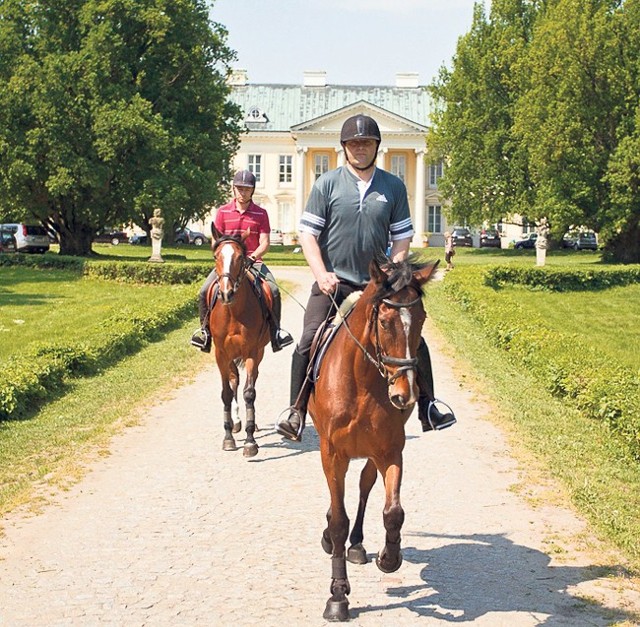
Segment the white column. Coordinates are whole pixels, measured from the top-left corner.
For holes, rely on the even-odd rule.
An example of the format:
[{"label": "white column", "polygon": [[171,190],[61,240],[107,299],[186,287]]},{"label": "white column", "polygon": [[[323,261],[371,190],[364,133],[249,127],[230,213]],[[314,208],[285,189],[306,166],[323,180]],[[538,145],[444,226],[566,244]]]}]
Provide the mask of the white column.
[{"label": "white column", "polygon": [[425,206],[425,163],[424,159],[425,153],[425,149],[416,149],[416,180],[414,198],[415,198],[414,207],[414,219],[413,221],[415,232],[413,243],[414,246],[422,246],[422,233],[426,231],[426,226],[424,222]]},{"label": "white column", "polygon": [[388,151],[388,149],[387,148],[383,148],[379,150],[377,154],[376,165],[378,168],[385,169],[385,156]]},{"label": "white column", "polygon": [[305,203],[304,192],[305,167],[307,148],[298,146],[296,149],[296,175],[295,198],[295,228],[296,230],[303,212]]},{"label": "white column", "polygon": [[337,158],[337,166],[339,167],[344,166],[346,162],[344,149],[340,148],[336,148]]}]

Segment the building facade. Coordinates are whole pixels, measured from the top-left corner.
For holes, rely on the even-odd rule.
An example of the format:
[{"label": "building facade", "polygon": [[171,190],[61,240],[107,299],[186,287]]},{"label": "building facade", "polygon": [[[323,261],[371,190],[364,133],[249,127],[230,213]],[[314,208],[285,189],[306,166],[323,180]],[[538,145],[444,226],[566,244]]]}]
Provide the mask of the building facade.
[{"label": "building facade", "polygon": [[430,97],[424,86],[419,86],[417,73],[397,73],[395,86],[344,86],[327,84],[325,72],[305,72],[302,85],[250,84],[245,70],[238,70],[229,78],[232,89],[231,99],[242,108],[247,132],[243,137],[234,161],[234,169],[251,169],[257,180],[254,200],[268,211],[272,228],[280,229],[290,241],[294,236],[309,193],[316,179],[323,173],[344,164],[344,153],[339,141],[342,124],[349,117],[356,114],[370,114],[378,123],[383,137],[376,165],[397,175],[404,181],[407,188],[415,232],[413,246],[421,246],[428,236],[430,245],[443,245],[442,233],[448,228],[443,210],[443,200],[438,193],[438,179],[442,174],[442,163],[429,163],[426,153],[425,139],[431,106]]}]

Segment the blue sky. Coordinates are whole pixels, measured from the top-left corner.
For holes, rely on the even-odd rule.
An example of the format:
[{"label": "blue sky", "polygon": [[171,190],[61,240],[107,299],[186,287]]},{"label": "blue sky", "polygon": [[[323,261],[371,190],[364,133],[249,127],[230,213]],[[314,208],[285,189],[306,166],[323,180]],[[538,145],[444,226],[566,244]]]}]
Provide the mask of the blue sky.
[{"label": "blue sky", "polygon": [[[229,32],[228,45],[237,52],[238,60],[233,67],[246,69],[250,83],[272,83],[301,84],[304,70],[325,70],[328,84],[394,85],[396,72],[418,72],[420,84],[429,84],[443,64],[449,66],[459,37],[469,30],[472,20],[474,0],[214,0],[210,18],[226,26]],[[480,0],[488,14],[491,0]]]}]

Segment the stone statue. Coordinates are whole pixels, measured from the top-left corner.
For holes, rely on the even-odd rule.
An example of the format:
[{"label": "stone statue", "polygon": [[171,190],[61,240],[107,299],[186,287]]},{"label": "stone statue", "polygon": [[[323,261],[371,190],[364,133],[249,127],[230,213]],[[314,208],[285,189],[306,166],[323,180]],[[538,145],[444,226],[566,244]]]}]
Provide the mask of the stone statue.
[{"label": "stone statue", "polygon": [[538,236],[536,242],[536,266],[545,266],[546,252],[548,246],[548,241],[549,227],[547,219],[544,217],[539,220],[537,231]]},{"label": "stone statue", "polygon": [[149,224],[151,227],[151,231],[152,255],[148,260],[152,262],[162,262],[164,261],[161,256],[161,248],[164,231],[164,219],[161,215],[161,210],[157,207],[154,211],[153,217],[149,219]]}]

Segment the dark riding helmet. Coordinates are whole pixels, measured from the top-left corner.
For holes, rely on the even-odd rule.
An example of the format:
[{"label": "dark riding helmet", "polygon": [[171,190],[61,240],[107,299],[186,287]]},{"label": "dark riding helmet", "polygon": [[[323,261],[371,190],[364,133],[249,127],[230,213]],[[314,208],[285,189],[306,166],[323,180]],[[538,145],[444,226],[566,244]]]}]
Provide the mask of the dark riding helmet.
[{"label": "dark riding helmet", "polygon": [[359,114],[346,119],[342,127],[340,141],[342,143],[350,140],[359,139],[373,139],[380,143],[381,141],[381,135],[378,125],[374,119],[367,115]]},{"label": "dark riding helmet", "polygon": [[238,187],[248,187],[255,188],[256,184],[256,179],[253,173],[248,170],[239,170],[235,175],[233,179],[233,186]]}]

